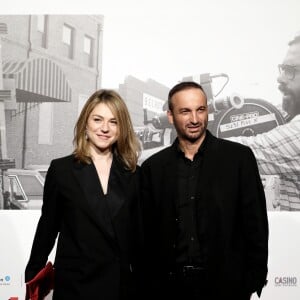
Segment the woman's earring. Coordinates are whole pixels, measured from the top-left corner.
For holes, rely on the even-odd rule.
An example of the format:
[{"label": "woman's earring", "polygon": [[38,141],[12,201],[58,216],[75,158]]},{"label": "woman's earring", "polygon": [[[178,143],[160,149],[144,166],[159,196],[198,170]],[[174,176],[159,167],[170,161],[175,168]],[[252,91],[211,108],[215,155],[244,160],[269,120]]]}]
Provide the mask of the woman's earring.
[{"label": "woman's earring", "polygon": [[88,135],[86,131],[85,132],[85,139],[88,140]]}]

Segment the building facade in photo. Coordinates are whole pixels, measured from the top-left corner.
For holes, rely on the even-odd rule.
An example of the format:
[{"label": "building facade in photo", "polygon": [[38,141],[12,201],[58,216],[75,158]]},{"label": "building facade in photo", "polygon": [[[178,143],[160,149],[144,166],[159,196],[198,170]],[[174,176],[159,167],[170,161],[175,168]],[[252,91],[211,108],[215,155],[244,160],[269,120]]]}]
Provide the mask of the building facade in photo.
[{"label": "building facade in photo", "polygon": [[34,164],[48,164],[54,158],[71,153],[74,124],[82,107],[90,94],[101,87],[102,68],[103,30],[103,15],[1,15],[0,20],[1,65],[0,94],[1,133],[1,160],[14,159],[16,168],[22,168]]}]

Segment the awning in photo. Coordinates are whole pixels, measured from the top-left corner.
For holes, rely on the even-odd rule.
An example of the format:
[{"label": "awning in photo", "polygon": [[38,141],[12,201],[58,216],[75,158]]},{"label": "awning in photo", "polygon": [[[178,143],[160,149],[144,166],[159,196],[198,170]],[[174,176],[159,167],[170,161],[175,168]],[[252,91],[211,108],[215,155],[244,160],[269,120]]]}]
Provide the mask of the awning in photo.
[{"label": "awning in photo", "polygon": [[72,91],[66,76],[60,67],[54,62],[46,58],[33,58],[23,61],[3,61],[3,76],[4,82],[9,79],[15,79],[16,98],[16,102],[70,102],[72,97]]}]

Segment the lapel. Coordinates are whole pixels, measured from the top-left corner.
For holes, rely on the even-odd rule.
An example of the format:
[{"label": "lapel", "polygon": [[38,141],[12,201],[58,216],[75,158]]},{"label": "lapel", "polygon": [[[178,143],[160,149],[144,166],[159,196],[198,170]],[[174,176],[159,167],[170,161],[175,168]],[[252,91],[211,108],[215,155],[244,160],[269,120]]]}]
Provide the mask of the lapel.
[{"label": "lapel", "polygon": [[205,191],[211,194],[215,192],[214,188],[213,190],[213,185],[216,181],[218,176],[219,171],[218,170],[218,161],[219,157],[218,153],[217,146],[218,145],[216,137],[215,137],[207,130],[206,135],[207,133],[207,139],[205,147],[205,151],[203,159],[203,163],[201,173],[202,174],[201,178],[198,179],[202,181],[201,185],[202,189],[203,190],[198,190],[198,193],[202,194],[204,190]]},{"label": "lapel", "polygon": [[114,236],[114,232],[113,228],[109,209],[107,205],[107,202],[103,194],[103,193],[96,169],[93,163],[89,164],[78,162],[74,160],[73,171],[80,188],[83,193],[84,197],[79,199],[81,205],[83,210],[89,215],[100,228],[107,238],[115,241]]},{"label": "lapel", "polygon": [[219,144],[217,138],[215,137],[207,130],[207,142],[203,159],[203,163],[201,172],[201,176],[198,180],[202,183],[198,186],[197,193],[197,197],[200,199],[197,203],[197,213],[199,221],[199,235],[207,235],[208,232],[219,232],[220,232],[218,221],[221,218],[218,200],[219,200],[219,193],[221,192],[219,182],[219,177],[218,175],[220,171],[218,169],[220,156],[218,146]]},{"label": "lapel", "polygon": [[107,199],[106,200],[108,201],[112,204],[110,208],[111,216],[113,221],[116,216],[125,202],[126,196],[127,191],[128,193],[128,187],[129,189],[127,178],[127,174],[122,166],[115,156],[114,157],[110,172],[108,187]]},{"label": "lapel", "polygon": [[157,198],[162,200],[157,204],[160,206],[159,210],[164,214],[161,221],[163,223],[169,223],[173,224],[176,217],[176,207],[175,200],[177,196],[177,154],[178,156],[177,149],[177,140],[171,146],[169,150],[164,158],[161,162],[161,166],[160,170],[161,174],[156,174],[157,178],[160,182],[158,186],[161,190],[160,192],[162,196]]}]

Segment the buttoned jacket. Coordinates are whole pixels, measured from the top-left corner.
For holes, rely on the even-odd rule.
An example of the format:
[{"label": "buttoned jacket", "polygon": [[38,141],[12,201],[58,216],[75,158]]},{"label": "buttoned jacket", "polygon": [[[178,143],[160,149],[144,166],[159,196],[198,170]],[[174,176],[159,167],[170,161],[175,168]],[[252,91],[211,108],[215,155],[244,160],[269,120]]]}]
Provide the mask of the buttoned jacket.
[{"label": "buttoned jacket", "polygon": [[[211,289],[212,299],[215,293],[216,298],[242,294],[246,291],[260,293],[266,281],[268,253],[268,225],[265,196],[256,161],[250,148],[237,143],[217,138],[207,131],[206,138],[207,142],[203,156],[203,162],[199,184],[196,196],[196,211],[198,239],[203,250],[207,287]],[[176,140],[175,143],[150,157],[142,165],[142,204],[145,238],[145,251],[149,263],[145,272],[148,281],[152,282],[152,287],[158,288],[163,282],[164,277],[170,270],[175,263],[177,230],[177,216],[175,206],[175,201],[177,194],[177,168],[178,154]]]},{"label": "buttoned jacket", "polygon": [[[55,260],[55,285],[53,299],[95,299],[101,295],[101,299],[120,299],[120,293],[125,295],[134,290],[134,268],[138,235],[138,185],[137,174],[126,170],[120,162],[114,157],[109,177],[107,197],[104,196],[95,166],[79,162],[72,156],[57,159],[52,161],[46,177],[42,210],[36,231],[30,257],[25,274],[26,281],[30,280],[47,262],[48,256],[53,248],[58,236]],[[113,205],[109,205],[109,201],[113,201]]]}]

